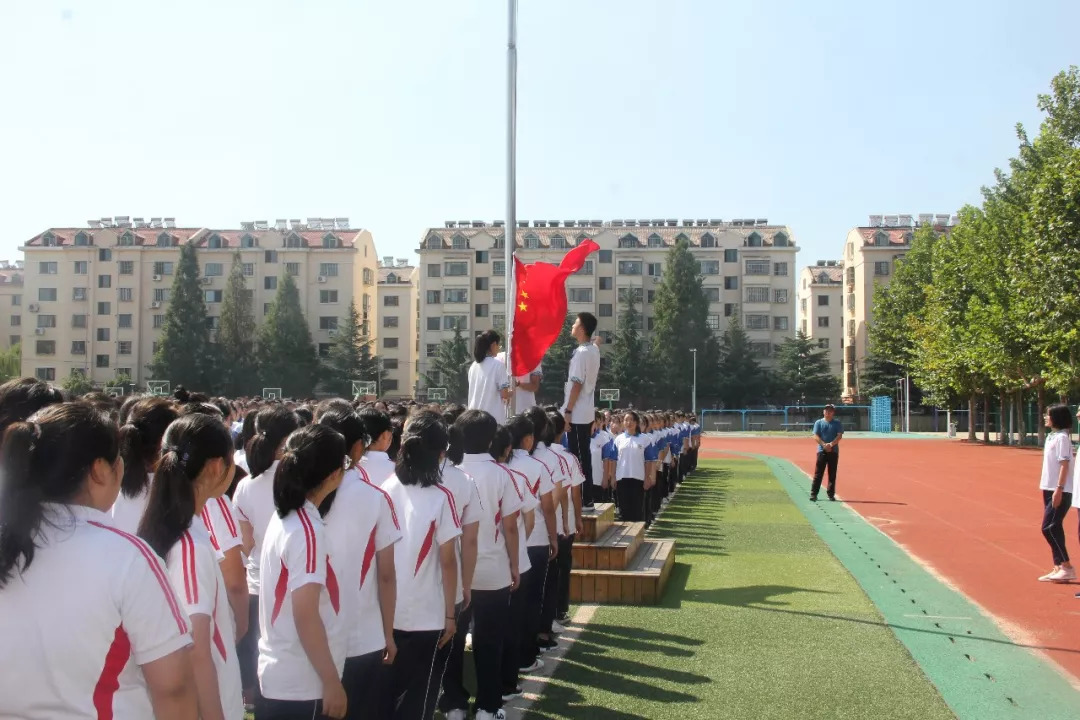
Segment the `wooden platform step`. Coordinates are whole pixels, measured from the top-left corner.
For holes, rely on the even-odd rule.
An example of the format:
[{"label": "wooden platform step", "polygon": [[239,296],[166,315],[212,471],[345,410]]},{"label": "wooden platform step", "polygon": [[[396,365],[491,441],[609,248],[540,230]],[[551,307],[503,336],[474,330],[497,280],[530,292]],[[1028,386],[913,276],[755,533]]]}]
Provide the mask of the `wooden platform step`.
[{"label": "wooden platform step", "polygon": [[594,511],[582,511],[583,528],[578,528],[577,535],[577,540],[584,542],[592,542],[603,535],[606,530],[615,522],[615,503],[595,503]]},{"label": "wooden platform step", "polygon": [[645,524],[641,522],[615,522],[594,542],[575,541],[573,548],[573,568],[607,570],[625,570],[633,560],[645,538]]},{"label": "wooden platform step", "polygon": [[573,568],[570,583],[570,602],[575,603],[654,605],[659,603],[675,560],[675,540],[650,539],[644,541],[630,566],[624,571]]}]

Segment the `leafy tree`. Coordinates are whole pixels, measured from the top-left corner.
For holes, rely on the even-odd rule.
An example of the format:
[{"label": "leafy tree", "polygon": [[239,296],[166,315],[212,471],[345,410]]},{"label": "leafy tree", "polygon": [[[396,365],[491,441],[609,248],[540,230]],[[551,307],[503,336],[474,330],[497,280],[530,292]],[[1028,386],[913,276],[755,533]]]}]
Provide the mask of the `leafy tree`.
[{"label": "leafy tree", "polygon": [[[898,365],[883,358],[873,351],[873,345],[864,360],[864,364],[859,379],[860,392],[867,398],[878,396],[894,396],[897,386],[897,381],[904,378],[904,370]],[[912,385],[912,404],[919,404],[921,397],[917,387]]]},{"label": "leafy tree", "polygon": [[94,390],[94,386],[92,382],[85,373],[72,370],[68,376],[61,383],[62,388],[74,397],[82,396]]},{"label": "leafy tree", "polygon": [[699,384],[699,396],[714,393],[718,390],[708,369],[720,362],[721,351],[713,332],[708,326],[709,302],[704,290],[698,262],[691,253],[687,241],[680,239],[668,252],[661,281],[656,292],[654,308],[654,329],[650,337],[649,362],[653,372],[652,381],[656,392],[666,398],[685,397],[686,391],[693,383],[693,354],[688,350],[698,348]]},{"label": "leafy tree", "polygon": [[311,395],[315,386],[319,363],[316,350],[313,345],[309,328],[301,310],[298,289],[291,275],[285,273],[279,281],[278,288],[265,320],[258,333],[257,353],[262,381],[269,387],[280,387],[284,395],[292,397],[305,397]]},{"label": "leafy tree", "polygon": [[777,385],[782,389],[784,398],[788,403],[807,404],[821,404],[834,401],[839,394],[840,389],[837,377],[832,374],[827,350],[818,349],[812,340],[800,330],[794,338],[786,339],[781,346],[775,376]]},{"label": "leafy tree", "polygon": [[640,397],[645,389],[646,375],[643,359],[645,355],[645,345],[641,337],[642,316],[636,308],[634,294],[625,293],[625,307],[619,319],[618,327],[613,346],[609,352],[605,368],[607,377],[605,379],[611,387],[620,389],[620,402],[625,405],[631,403],[640,404]]},{"label": "leafy tree", "polygon": [[260,390],[255,353],[255,341],[256,325],[252,304],[252,293],[247,290],[240,253],[234,253],[230,272],[224,292],[221,312],[217,334],[217,339],[221,360],[219,386],[224,394],[233,397],[257,394]]},{"label": "leafy tree", "polygon": [[324,371],[324,384],[327,389],[343,397],[352,397],[352,380],[377,381],[387,374],[382,370],[380,361],[372,352],[371,342],[364,332],[355,303],[351,303],[343,322],[339,324],[337,334],[323,363]]},{"label": "leafy tree", "polygon": [[438,346],[435,357],[429,363],[430,371],[422,374],[425,383],[428,388],[437,387],[445,388],[447,392],[447,402],[463,403],[467,400],[468,390],[468,370],[472,359],[471,349],[459,325],[456,325],[453,338],[443,340]]},{"label": "leafy tree", "polygon": [[215,348],[211,345],[204,294],[199,281],[199,267],[195,245],[182,245],[158,347],[148,368],[154,379],[169,380],[173,386],[182,385],[194,389],[208,389],[215,380]]},{"label": "leafy tree", "polygon": [[[544,356],[542,363],[543,376],[538,393],[538,401],[555,404],[561,404],[564,398],[565,383],[568,379],[568,370],[571,357],[578,344],[571,334],[571,330],[576,319],[576,312],[567,316],[560,334]],[[602,372],[606,381],[610,363],[605,357],[602,362]]]},{"label": "leafy tree", "polygon": [[20,377],[21,375],[21,344],[16,344],[7,350],[0,353],[0,382]]},{"label": "leafy tree", "polygon": [[739,316],[732,317],[720,341],[720,358],[717,368],[719,396],[725,408],[744,408],[757,403],[762,399],[768,388],[768,378],[752,352],[748,335],[742,325]]},{"label": "leafy tree", "polygon": [[872,302],[872,313],[873,321],[869,328],[870,345],[878,356],[903,368],[909,368],[915,355],[913,332],[915,327],[925,317],[927,288],[932,284],[933,249],[939,234],[931,227],[925,226],[915,230],[908,253],[896,263],[892,282],[887,286],[876,288]]}]

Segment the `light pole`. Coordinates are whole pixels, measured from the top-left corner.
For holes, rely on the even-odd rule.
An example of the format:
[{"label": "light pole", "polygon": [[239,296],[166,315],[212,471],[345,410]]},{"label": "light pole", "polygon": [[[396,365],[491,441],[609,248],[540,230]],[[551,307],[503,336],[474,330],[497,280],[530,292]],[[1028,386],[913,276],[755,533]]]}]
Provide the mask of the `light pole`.
[{"label": "light pole", "polygon": [[692,397],[692,414],[696,415],[696,359],[697,349],[693,347],[690,351],[693,357],[693,374]]}]

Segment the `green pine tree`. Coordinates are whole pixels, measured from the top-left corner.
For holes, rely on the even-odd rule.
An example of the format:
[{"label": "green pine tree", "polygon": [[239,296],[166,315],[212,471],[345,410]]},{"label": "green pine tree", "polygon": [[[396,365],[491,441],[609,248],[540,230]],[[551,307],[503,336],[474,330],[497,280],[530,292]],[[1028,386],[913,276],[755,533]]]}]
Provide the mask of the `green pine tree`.
[{"label": "green pine tree", "polygon": [[631,404],[641,407],[641,397],[645,390],[645,369],[642,361],[645,356],[646,348],[641,332],[643,320],[635,302],[638,298],[635,293],[622,293],[622,298],[626,304],[620,316],[613,347],[609,350],[605,371],[606,387],[618,388],[620,392],[620,404],[625,406]]},{"label": "green pine tree", "polygon": [[20,377],[21,375],[21,345],[17,344],[5,351],[0,352],[0,382]]},{"label": "green pine tree", "polygon": [[779,398],[785,404],[822,404],[836,401],[840,391],[838,380],[831,372],[827,350],[818,349],[810,338],[800,330],[795,337],[786,339],[780,348],[775,376]]},{"label": "green pine tree", "polygon": [[302,313],[298,290],[292,276],[286,273],[279,279],[277,291],[264,321],[258,332],[257,351],[261,380],[268,387],[280,387],[284,395],[291,397],[306,397],[313,393],[319,366],[319,362],[307,322]]},{"label": "green pine tree", "polygon": [[372,353],[372,343],[364,332],[365,327],[361,322],[355,303],[351,303],[348,312],[339,325],[336,337],[323,364],[324,371],[323,382],[326,389],[343,397],[352,397],[352,381],[379,381],[386,373],[381,367],[381,363],[378,357]]},{"label": "green pine tree", "polygon": [[720,341],[721,357],[717,367],[718,381],[718,395],[726,408],[745,408],[760,402],[768,390],[769,378],[760,366],[753,354],[748,335],[743,327],[739,315],[732,316]]},{"label": "green pine tree", "polygon": [[247,290],[240,253],[235,253],[224,293],[217,335],[217,342],[221,359],[221,369],[219,383],[223,393],[231,397],[257,394],[260,389],[254,350],[256,327],[252,304],[252,292]]},{"label": "green pine tree", "polygon": [[93,391],[94,387],[92,382],[85,373],[79,370],[73,370],[62,382],[60,386],[74,397],[82,396]]},{"label": "green pine tree", "polygon": [[462,332],[460,325],[456,325],[453,338],[444,340],[439,345],[435,356],[429,363],[429,372],[422,374],[425,385],[429,388],[438,387],[447,389],[446,403],[463,403],[467,400],[468,388],[468,371],[472,358],[472,351]]},{"label": "green pine tree", "polygon": [[158,347],[149,366],[152,379],[170,381],[173,387],[183,385],[193,390],[210,390],[215,381],[215,348],[211,343],[204,293],[199,282],[200,273],[195,245],[182,245],[170,294],[170,298]]},{"label": "green pine tree", "polygon": [[[571,330],[576,319],[576,313],[568,315],[558,336],[543,357],[542,364],[543,375],[537,397],[537,401],[547,404],[561,405],[564,398],[564,392],[565,384],[568,379],[568,370],[571,357],[578,344],[571,334]],[[607,363],[603,362],[602,372],[606,372]]]}]

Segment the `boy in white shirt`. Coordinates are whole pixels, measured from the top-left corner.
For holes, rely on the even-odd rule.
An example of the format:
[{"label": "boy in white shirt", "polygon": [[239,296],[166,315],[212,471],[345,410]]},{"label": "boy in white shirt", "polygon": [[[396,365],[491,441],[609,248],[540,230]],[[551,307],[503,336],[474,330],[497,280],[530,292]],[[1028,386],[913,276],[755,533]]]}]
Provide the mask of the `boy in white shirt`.
[{"label": "boy in white shirt", "polygon": [[584,473],[586,482],[582,491],[583,509],[591,511],[593,507],[592,483],[589,444],[595,409],[595,388],[600,366],[600,352],[598,347],[590,341],[597,325],[597,318],[589,312],[579,313],[572,329],[572,334],[579,344],[571,359],[561,414],[566,418],[569,449],[578,459]]}]

